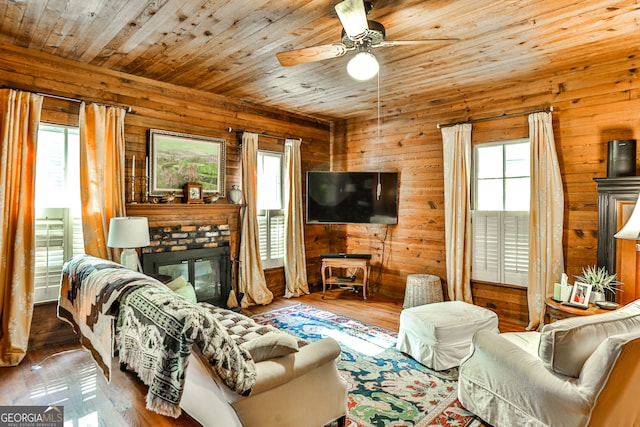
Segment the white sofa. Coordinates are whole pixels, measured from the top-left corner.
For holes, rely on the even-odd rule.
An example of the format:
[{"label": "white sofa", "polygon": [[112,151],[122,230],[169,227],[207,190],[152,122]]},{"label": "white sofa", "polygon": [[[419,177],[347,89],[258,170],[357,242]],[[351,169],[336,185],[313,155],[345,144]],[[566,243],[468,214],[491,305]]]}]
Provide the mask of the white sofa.
[{"label": "white sofa", "polygon": [[505,333],[500,335],[480,330],[473,338],[471,353],[461,364],[459,371],[459,398],[463,406],[493,426],[640,426],[640,325],[640,299],[618,310],[603,314],[570,318],[543,326],[541,332]]},{"label": "white sofa", "polygon": [[336,368],[335,359],[340,355],[340,349],[334,339],[324,339],[301,348],[295,355],[289,355],[261,362],[256,364],[256,382],[250,395],[246,397],[241,396],[226,387],[198,355],[191,354],[181,404],[182,409],[204,426],[217,427],[254,426],[258,427],[313,426],[320,427],[338,418],[340,426],[345,424],[347,393],[346,385]]},{"label": "white sofa", "polygon": [[68,260],[63,269],[58,310],[58,316],[72,324],[83,345],[91,350],[95,361],[109,379],[114,351],[118,351],[121,368],[133,370],[148,387],[147,409],[169,416],[178,417],[181,408],[203,425],[221,427],[240,426],[251,427],[322,426],[335,420],[341,425],[345,425],[347,406],[347,385],[335,364],[342,350],[334,339],[328,338],[308,343],[274,327],[256,324],[253,320],[241,314],[202,303],[198,304],[172,291],[160,282],[141,273],[132,271],[110,261],[85,255]]},{"label": "white sofa", "polygon": [[294,342],[292,346],[298,350],[292,353],[286,350],[290,344],[283,333],[273,334],[273,327],[256,324],[253,320],[238,313],[222,309],[212,309],[213,314],[235,342],[249,349],[254,359],[256,371],[256,379],[249,396],[243,396],[230,389],[211,368],[200,352],[195,351],[190,355],[180,407],[205,427],[231,427],[240,426],[251,427],[322,426],[338,419],[341,426],[346,422],[347,385],[337,369],[336,360],[342,351],[337,342],[329,337],[308,344],[298,339],[300,346]]}]

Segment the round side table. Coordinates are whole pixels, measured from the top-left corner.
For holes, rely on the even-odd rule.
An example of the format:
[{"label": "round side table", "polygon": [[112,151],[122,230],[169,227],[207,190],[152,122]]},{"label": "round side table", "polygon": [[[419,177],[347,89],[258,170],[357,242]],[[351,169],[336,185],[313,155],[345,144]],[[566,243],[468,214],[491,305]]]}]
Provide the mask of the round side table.
[{"label": "round side table", "polygon": [[545,300],[546,308],[544,323],[546,324],[554,321],[577,316],[586,316],[605,313],[611,311],[611,310],[602,309],[590,302],[587,309],[582,309],[564,305],[560,302],[554,300],[554,299],[550,297]]}]

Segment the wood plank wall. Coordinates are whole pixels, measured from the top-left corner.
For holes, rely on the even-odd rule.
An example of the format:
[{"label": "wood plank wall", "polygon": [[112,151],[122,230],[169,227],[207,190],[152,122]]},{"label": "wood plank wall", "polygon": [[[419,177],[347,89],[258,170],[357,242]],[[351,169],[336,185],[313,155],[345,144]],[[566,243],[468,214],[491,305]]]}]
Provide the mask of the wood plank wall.
[{"label": "wood plank wall", "polygon": [[[597,193],[593,178],[606,176],[607,142],[612,139],[640,138],[640,80],[637,72],[640,62],[634,54],[589,66],[579,67],[549,78],[531,79],[469,90],[460,87],[458,97],[443,99],[413,99],[408,93],[406,105],[392,107],[385,106],[383,93],[381,101],[380,140],[377,139],[377,118],[351,120],[335,125],[332,165],[335,170],[396,170],[400,172],[400,211],[399,224],[388,228],[377,226],[346,226],[343,244],[347,251],[373,253],[372,267],[374,271],[383,263],[381,280],[376,291],[386,295],[399,297],[403,295],[407,275],[414,273],[431,273],[446,279],[445,262],[443,173],[441,135],[438,124],[526,111],[554,105],[553,121],[556,145],[565,191],[565,211],[563,244],[565,252],[565,268],[569,277],[580,272],[582,266],[596,263],[597,231]],[[475,123],[472,138],[474,144],[528,136],[527,116]],[[522,290],[510,299],[523,310],[522,297],[526,294]],[[522,321],[521,314],[513,315]]]},{"label": "wood plank wall", "polygon": [[[234,184],[241,184],[240,162],[241,158],[235,133],[228,133],[227,128],[242,129],[254,132],[302,139],[302,169],[328,170],[330,162],[330,123],[325,121],[250,103],[141,78],[117,72],[113,72],[21,48],[0,45],[0,86],[39,92],[112,105],[131,106],[133,110],[125,116],[126,162],[126,175],[130,176],[131,158],[144,159],[147,154],[147,131],[152,128],[201,135],[226,139],[227,190]],[[42,121],[66,125],[77,125],[79,103],[46,97],[43,103]],[[319,281],[320,270],[317,257],[321,253],[328,252],[329,240],[323,227],[312,226],[306,230],[307,247],[310,256],[308,268],[312,280]],[[267,273],[268,285],[275,295],[283,295],[284,277],[281,269]],[[260,137],[260,148],[283,151],[283,141]],[[136,176],[144,175],[144,162],[137,161]],[[50,313],[46,309],[36,313]],[[36,321],[36,325],[45,324]],[[38,343],[46,340],[38,339]]]},{"label": "wood plank wall", "polygon": [[[486,87],[460,88],[458,96],[441,99],[414,99],[409,93],[403,106],[387,106],[381,99],[380,140],[373,104],[371,117],[328,124],[322,121],[201,92],[99,69],[14,47],[0,46],[0,85],[73,97],[99,102],[133,106],[133,112],[127,115],[127,156],[134,154],[143,158],[146,153],[146,130],[156,128],[227,138],[227,186],[240,182],[238,150],[234,135],[225,131],[229,127],[301,137],[303,141],[303,170],[400,170],[400,222],[394,226],[306,226],[309,284],[319,283],[319,253],[345,251],[372,253],[372,291],[393,297],[402,298],[407,274],[430,273],[445,278],[444,210],[441,136],[437,124],[523,111],[554,105],[554,131],[565,191],[565,221],[563,241],[566,271],[569,275],[578,274],[582,266],[595,263],[597,235],[597,198],[593,178],[606,176],[607,141],[613,139],[640,138],[640,84],[638,78],[638,59],[633,55],[573,69],[547,78],[525,80]],[[478,123],[473,126],[473,144],[528,135],[525,116]],[[77,114],[77,104],[46,100],[44,118],[59,123],[71,123]],[[512,298],[522,307],[522,291]],[[268,274],[276,282],[281,274]],[[513,316],[521,320],[521,313]]]}]

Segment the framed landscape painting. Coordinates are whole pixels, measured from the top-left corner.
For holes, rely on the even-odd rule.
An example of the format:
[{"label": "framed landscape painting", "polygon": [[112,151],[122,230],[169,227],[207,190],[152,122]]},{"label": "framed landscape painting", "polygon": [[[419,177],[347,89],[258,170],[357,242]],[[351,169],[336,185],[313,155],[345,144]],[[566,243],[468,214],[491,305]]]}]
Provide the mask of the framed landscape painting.
[{"label": "framed landscape painting", "polygon": [[218,193],[219,197],[224,197],[225,181],[225,139],[193,135],[154,129],[149,129],[149,194],[155,196],[173,193],[181,196],[186,183],[201,183],[204,195]]}]

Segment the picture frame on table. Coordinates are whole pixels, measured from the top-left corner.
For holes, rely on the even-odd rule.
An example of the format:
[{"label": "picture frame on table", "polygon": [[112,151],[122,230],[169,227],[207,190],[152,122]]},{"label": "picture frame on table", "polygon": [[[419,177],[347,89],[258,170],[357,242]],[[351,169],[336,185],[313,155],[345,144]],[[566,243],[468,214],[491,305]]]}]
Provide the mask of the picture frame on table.
[{"label": "picture frame on table", "polygon": [[184,186],[188,183],[198,183],[203,187],[201,196],[218,194],[219,197],[224,197],[225,191],[226,165],[225,151],[226,143],[225,139],[154,129],[150,129],[148,134],[149,156],[149,195],[154,196],[160,196],[168,194],[174,194],[179,197],[184,197]]},{"label": "picture frame on table", "polygon": [[586,309],[588,308],[589,300],[592,289],[592,285],[585,283],[576,281],[574,283],[572,291],[568,302],[564,304],[575,307]]}]

